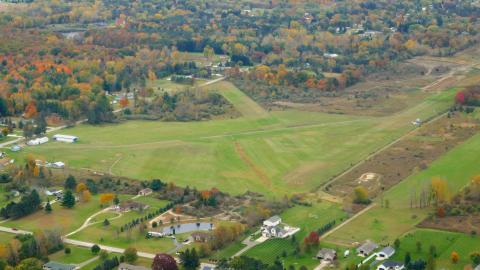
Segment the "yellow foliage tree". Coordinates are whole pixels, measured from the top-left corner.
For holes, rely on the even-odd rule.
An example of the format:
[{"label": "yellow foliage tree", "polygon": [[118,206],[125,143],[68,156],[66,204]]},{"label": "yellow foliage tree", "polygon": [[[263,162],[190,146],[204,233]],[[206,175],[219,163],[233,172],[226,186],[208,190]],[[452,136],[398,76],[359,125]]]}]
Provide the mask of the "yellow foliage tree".
[{"label": "yellow foliage tree", "polygon": [[84,191],[88,189],[87,186],[83,183],[78,183],[76,187],[76,192],[78,193],[82,193]]},{"label": "yellow foliage tree", "polygon": [[443,202],[447,202],[449,197],[448,194],[448,185],[447,181],[439,177],[433,177],[431,181],[431,185],[432,191],[434,198],[436,201],[436,203]]},{"label": "yellow foliage tree", "polygon": [[90,201],[92,196],[90,191],[87,189],[85,190],[83,190],[82,194],[82,198],[84,202],[88,202]]},{"label": "yellow foliage tree", "polygon": [[100,197],[100,202],[101,204],[105,204],[110,202],[113,201],[114,197],[114,194],[112,193],[104,193],[106,194],[101,194]]}]

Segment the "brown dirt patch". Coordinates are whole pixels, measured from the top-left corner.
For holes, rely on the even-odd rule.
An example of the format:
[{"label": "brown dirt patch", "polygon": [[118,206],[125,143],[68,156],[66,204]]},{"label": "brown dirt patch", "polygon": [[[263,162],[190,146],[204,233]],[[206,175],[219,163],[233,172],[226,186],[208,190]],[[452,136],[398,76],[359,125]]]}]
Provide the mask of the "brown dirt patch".
[{"label": "brown dirt patch", "polygon": [[255,174],[261,181],[264,186],[271,187],[272,183],[268,176],[261,170],[261,168],[256,165],[251,159],[240,144],[241,143],[235,142],[235,149],[240,158],[250,167]]},{"label": "brown dirt patch", "polygon": [[357,181],[364,173],[373,172],[382,176],[379,181],[378,188],[369,192],[372,197],[398,183],[413,173],[427,168],[429,164],[459,144],[463,142],[475,134],[480,129],[476,121],[468,118],[462,114],[454,114],[449,118],[445,116],[433,122],[424,125],[408,136],[365,161],[354,169],[343,175],[327,186],[324,190],[336,196],[345,197],[350,196],[355,188],[361,184]]},{"label": "brown dirt patch", "polygon": [[419,224],[418,227],[452,231],[457,232],[468,234],[472,233],[474,230],[477,234],[480,233],[480,213],[475,215],[463,216],[452,216],[441,218],[435,218],[431,217],[426,219]]}]

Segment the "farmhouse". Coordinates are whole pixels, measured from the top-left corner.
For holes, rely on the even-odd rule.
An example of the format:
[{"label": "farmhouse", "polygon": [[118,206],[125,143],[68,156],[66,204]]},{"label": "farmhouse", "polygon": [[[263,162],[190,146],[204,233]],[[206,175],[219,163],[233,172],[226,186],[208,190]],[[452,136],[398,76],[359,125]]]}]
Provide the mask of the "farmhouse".
[{"label": "farmhouse", "polygon": [[148,208],[149,207],[148,205],[133,201],[127,201],[123,202],[119,205],[114,206],[114,210],[121,212],[126,212],[134,210],[137,211],[142,211]]},{"label": "farmhouse", "polygon": [[73,270],[78,269],[78,267],[74,265],[58,263],[58,262],[51,261],[43,265],[43,269],[46,270]]},{"label": "farmhouse", "polygon": [[121,263],[118,268],[120,270],[148,270],[151,268],[147,268],[142,266],[137,266],[124,263]]},{"label": "farmhouse", "polygon": [[141,190],[137,193],[139,194],[137,195],[146,196],[152,193],[153,191],[153,190],[149,188],[146,188]]},{"label": "farmhouse", "polygon": [[400,270],[405,269],[405,267],[403,263],[391,261],[386,261],[377,267],[377,270]]},{"label": "farmhouse", "polygon": [[395,249],[393,247],[389,246],[387,246],[377,253],[377,260],[385,260],[390,258],[391,257],[395,254]]},{"label": "farmhouse", "polygon": [[73,143],[78,141],[78,137],[69,135],[65,135],[57,134],[53,136],[53,140],[61,142]]},{"label": "farmhouse", "polygon": [[327,261],[332,261],[336,260],[337,256],[337,254],[335,250],[326,248],[323,248],[317,253],[316,257],[317,259]]},{"label": "farmhouse", "polygon": [[371,254],[374,250],[378,248],[378,244],[375,243],[371,241],[368,240],[358,248],[357,249],[357,254],[360,256],[365,257]]}]

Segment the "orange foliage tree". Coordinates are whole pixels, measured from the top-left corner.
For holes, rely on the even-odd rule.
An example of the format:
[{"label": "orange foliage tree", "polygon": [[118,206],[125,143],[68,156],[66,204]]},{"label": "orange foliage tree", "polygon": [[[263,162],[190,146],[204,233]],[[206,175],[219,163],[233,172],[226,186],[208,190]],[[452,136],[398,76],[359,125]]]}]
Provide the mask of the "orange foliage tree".
[{"label": "orange foliage tree", "polygon": [[100,195],[100,202],[102,205],[110,202],[113,201],[114,197],[115,197],[113,193],[105,193]]}]

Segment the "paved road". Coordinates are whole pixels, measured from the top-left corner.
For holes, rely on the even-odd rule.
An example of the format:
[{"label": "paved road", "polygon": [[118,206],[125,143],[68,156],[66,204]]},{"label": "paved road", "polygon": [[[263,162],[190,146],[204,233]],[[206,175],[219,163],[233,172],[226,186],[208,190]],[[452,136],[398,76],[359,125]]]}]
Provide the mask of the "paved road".
[{"label": "paved road", "polygon": [[11,228],[0,226],[0,231],[3,232],[15,234],[32,234],[32,232],[28,231],[22,230]]},{"label": "paved road", "polygon": [[[95,243],[88,242],[64,238],[63,241],[64,243],[73,245],[87,248],[91,248]],[[122,254],[123,253],[125,249],[121,248],[108,246],[99,244],[97,244],[101,249],[110,252],[118,253]],[[139,252],[136,254],[140,257],[149,259],[153,259],[155,256],[155,254],[143,252]]]}]

